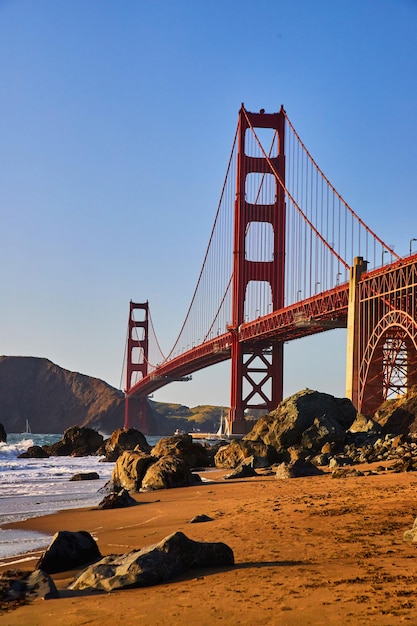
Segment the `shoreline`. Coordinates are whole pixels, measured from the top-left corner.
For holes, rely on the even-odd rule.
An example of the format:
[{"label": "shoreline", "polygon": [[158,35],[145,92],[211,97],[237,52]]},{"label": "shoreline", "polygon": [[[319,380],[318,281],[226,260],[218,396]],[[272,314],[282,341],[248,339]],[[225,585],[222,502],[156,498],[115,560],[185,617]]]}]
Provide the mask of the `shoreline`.
[{"label": "shoreline", "polygon": [[[222,480],[225,470],[210,474],[211,481],[196,486],[133,494],[139,505],[130,508],[109,510],[87,509],[69,510],[12,524],[13,528],[53,533],[59,530],[88,530],[97,541],[102,555],[122,553],[154,544],[178,529],[195,541],[223,541],[234,550],[235,566],[227,568],[193,571],[162,585],[108,593],[70,592],[67,588],[77,572],[67,572],[52,576],[63,597],[44,602],[40,600],[7,613],[7,626],[32,625],[75,626],[82,623],[109,625],[139,622],[146,625],[191,624],[202,626],[217,624],[315,625],[364,624],[387,625],[415,619],[417,583],[417,545],[403,541],[403,533],[412,527],[417,511],[417,473],[383,474],[333,480],[331,475],[283,480],[267,475],[235,480]],[[213,521],[190,524],[192,517],[207,514]],[[21,563],[21,569],[34,569],[32,560]]]}]

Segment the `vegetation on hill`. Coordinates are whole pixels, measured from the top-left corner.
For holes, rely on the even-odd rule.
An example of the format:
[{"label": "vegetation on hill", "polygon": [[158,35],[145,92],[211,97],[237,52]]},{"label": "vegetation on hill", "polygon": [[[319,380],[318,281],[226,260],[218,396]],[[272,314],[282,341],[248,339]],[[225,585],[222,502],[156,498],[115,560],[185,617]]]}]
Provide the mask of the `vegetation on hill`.
[{"label": "vegetation on hill", "polygon": [[164,434],[171,434],[177,430],[188,432],[198,431],[207,432],[216,432],[219,427],[223,407],[217,406],[202,405],[192,408],[179,404],[165,403],[150,401],[150,404],[154,413],[157,417],[161,432],[165,429]]}]

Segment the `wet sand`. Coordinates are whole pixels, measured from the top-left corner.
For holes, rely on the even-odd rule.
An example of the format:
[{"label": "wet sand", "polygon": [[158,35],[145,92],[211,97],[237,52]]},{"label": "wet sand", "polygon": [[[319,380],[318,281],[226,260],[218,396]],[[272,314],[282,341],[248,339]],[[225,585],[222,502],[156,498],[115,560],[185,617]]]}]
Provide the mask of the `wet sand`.
[{"label": "wet sand", "polygon": [[[19,523],[15,527],[53,533],[59,530],[88,530],[96,539],[102,554],[121,553],[156,543],[178,529],[196,541],[224,541],[234,550],[235,567],[193,571],[168,583],[151,587],[99,594],[66,591],[76,572],[52,576],[63,596],[56,600],[41,600],[0,615],[0,625],[67,626],[86,624],[114,625],[119,624],[211,626],[215,624],[234,625],[374,625],[417,624],[417,545],[403,541],[403,533],[412,527],[417,511],[417,473],[407,473],[332,479],[331,475],[285,480],[266,475],[242,480],[220,480],[224,472],[207,472],[202,475],[214,481],[197,486],[134,495],[139,505],[131,508],[107,511],[93,510],[68,511]],[[199,513],[212,517],[213,521],[191,524],[190,520]],[[35,561],[25,561],[12,567],[33,569]]]}]

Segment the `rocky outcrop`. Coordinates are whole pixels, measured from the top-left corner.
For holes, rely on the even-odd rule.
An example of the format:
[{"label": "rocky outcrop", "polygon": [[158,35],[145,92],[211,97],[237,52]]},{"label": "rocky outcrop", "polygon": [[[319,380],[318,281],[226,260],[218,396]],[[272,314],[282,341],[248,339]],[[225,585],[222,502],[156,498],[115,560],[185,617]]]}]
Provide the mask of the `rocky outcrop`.
[{"label": "rocky outcrop", "polygon": [[179,487],[185,487],[195,485],[202,482],[198,474],[193,474],[190,469],[189,465],[183,458],[172,456],[164,456],[148,467],[145,475],[142,480],[141,491],[151,491]]},{"label": "rocky outcrop", "polygon": [[156,462],[156,458],[149,454],[138,451],[125,451],[117,460],[114,467],[111,480],[115,491],[123,488],[129,491],[139,492],[141,488],[143,479],[150,465]]},{"label": "rocky outcrop", "polygon": [[146,453],[150,452],[152,448],[148,443],[144,435],[139,431],[133,428],[125,429],[118,428],[104,443],[103,449],[99,451],[105,456],[105,461],[114,462],[125,451],[129,451],[136,449]]},{"label": "rocky outcrop", "polygon": [[69,588],[77,590],[101,590],[109,592],[118,589],[144,587],[161,583],[183,574],[191,569],[195,569],[232,566],[234,562],[234,555],[230,547],[223,543],[208,543],[192,541],[181,532],[175,532],[156,545],[122,555],[114,555],[106,557],[83,572]]},{"label": "rocky outcrop", "polygon": [[0,423],[0,442],[7,442],[7,435],[4,427],[3,424]]},{"label": "rocky outcrop", "polygon": [[233,440],[228,444],[219,448],[214,458],[215,466],[220,469],[233,469],[237,467],[248,458],[253,458],[252,467],[262,467],[273,464],[279,460],[279,455],[274,447],[260,440],[248,440],[245,438],[241,440]]},{"label": "rocky outcrop", "polygon": [[247,441],[254,441],[259,440],[274,447],[278,452],[285,452],[290,446],[301,445],[309,450],[319,452],[324,443],[328,441],[342,444],[345,438],[347,430],[355,420],[356,412],[350,400],[343,398],[336,398],[328,394],[306,389],[282,401],[275,410],[260,418],[251,431],[243,439]]},{"label": "rocky outcrop", "polygon": [[95,455],[103,444],[103,436],[91,428],[72,426],[65,431],[61,440],[49,446],[42,446],[51,456],[82,456]]},{"label": "rocky outcrop", "polygon": [[34,445],[36,446],[30,446],[27,450],[27,451],[18,455],[18,458],[49,458],[50,454],[40,446]]},{"label": "rocky outcrop", "polygon": [[206,447],[199,443],[194,442],[191,435],[187,434],[183,434],[161,439],[154,447],[151,452],[154,457],[175,456],[186,461],[190,468],[203,467],[207,467],[210,463],[208,451]]},{"label": "rocky outcrop", "polygon": [[417,385],[415,385],[405,394],[395,399],[391,399],[382,404],[374,416],[374,420],[380,427],[383,434],[417,434]]},{"label": "rocky outcrop", "polygon": [[96,561],[101,558],[101,555],[96,542],[88,532],[84,531],[73,532],[65,531],[60,531],[54,535],[50,544],[37,563],[37,568],[49,574],[62,572],[81,567]]},{"label": "rocky outcrop", "polygon": [[98,504],[97,509],[108,509],[123,508],[137,505],[136,500],[130,496],[129,492],[125,489],[122,489],[118,491],[113,491],[104,497],[102,501]]}]

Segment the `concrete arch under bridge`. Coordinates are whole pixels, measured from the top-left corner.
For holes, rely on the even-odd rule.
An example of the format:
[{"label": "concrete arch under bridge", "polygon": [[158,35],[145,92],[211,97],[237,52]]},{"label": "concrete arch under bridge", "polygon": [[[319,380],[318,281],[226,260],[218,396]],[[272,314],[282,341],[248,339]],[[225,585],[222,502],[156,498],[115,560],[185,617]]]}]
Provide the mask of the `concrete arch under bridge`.
[{"label": "concrete arch under bridge", "polygon": [[374,413],[382,403],[391,396],[402,393],[417,383],[417,323],[409,314],[403,311],[396,310],[390,312],[383,317],[373,331],[370,337],[361,361],[359,376],[359,385],[360,393],[358,405],[362,411],[368,414]]},{"label": "concrete arch under bridge", "polygon": [[348,320],[347,380],[346,395],[351,398],[358,411],[371,417],[385,400],[403,394],[417,383],[417,339],[416,298],[417,292],[416,263],[404,260],[382,270],[366,273],[366,261],[357,257],[351,275]]}]

